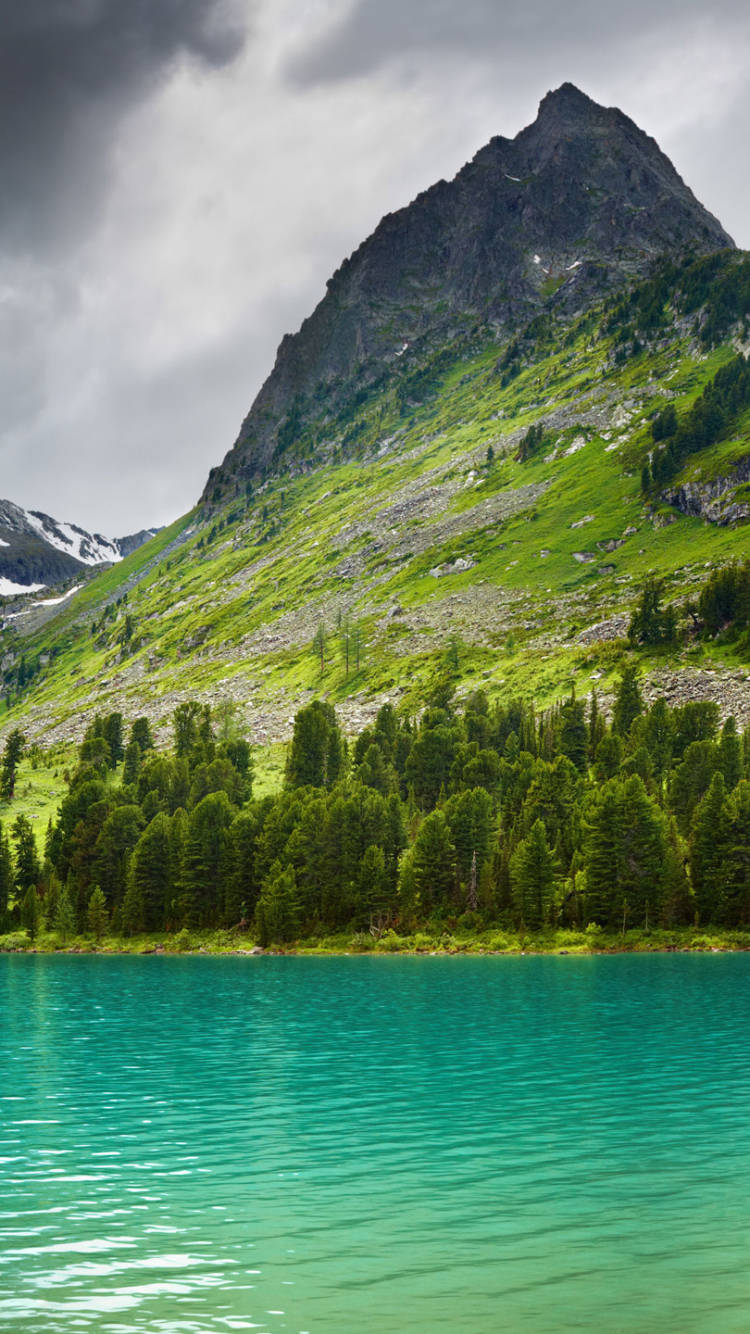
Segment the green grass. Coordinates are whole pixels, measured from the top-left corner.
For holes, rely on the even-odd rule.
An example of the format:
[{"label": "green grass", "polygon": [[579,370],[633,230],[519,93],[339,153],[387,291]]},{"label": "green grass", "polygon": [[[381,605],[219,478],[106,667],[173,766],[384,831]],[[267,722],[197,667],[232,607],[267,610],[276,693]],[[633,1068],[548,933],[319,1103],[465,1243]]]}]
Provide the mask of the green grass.
[{"label": "green grass", "polygon": [[[377,940],[365,932],[345,932],[268,947],[267,953],[331,955],[372,954],[491,954],[500,955],[628,953],[738,951],[750,951],[750,931],[690,928],[635,930],[610,934],[592,926],[584,930],[551,930],[539,933],[524,933],[496,926],[478,933],[445,930],[439,933],[428,928],[401,936],[390,930]],[[226,930],[147,934],[130,938],[106,936],[99,940],[86,934],[63,941],[56,933],[42,931],[33,943],[21,929],[0,936],[0,952],[13,951],[51,953],[58,951],[119,954],[152,954],[157,951],[172,954],[227,954],[250,951],[257,944],[252,934]]]},{"label": "green grass", "polygon": [[[628,611],[643,577],[658,569],[675,599],[697,595],[709,566],[750,554],[750,525],[723,529],[667,511],[675,522],[658,527],[639,490],[640,467],[649,443],[648,419],[665,403],[661,388],[677,394],[678,410],[685,410],[732,351],[728,341],[701,361],[688,356],[688,341],[674,335],[670,347],[610,367],[611,342],[580,322],[504,388],[495,366],[502,347],[489,337],[438,376],[428,398],[402,416],[389,386],[358,412],[361,429],[349,458],[339,452],[303,475],[291,475],[286,464],[247,505],[242,495],[202,523],[193,511],[123,562],[91,580],[53,620],[24,640],[12,629],[2,635],[2,651],[53,654],[52,661],[0,719],[0,732],[19,724],[40,737],[72,735],[93,712],[121,708],[129,718],[146,711],[166,728],[178,694],[214,699],[229,682],[257,713],[289,700],[284,726],[306,694],[324,692],[336,703],[400,688],[404,702],[417,706],[428,683],[444,668],[445,641],[457,595],[469,601],[482,586],[501,599],[491,613],[478,609],[459,629],[464,646],[457,686],[485,685],[491,695],[516,691],[545,704],[567,689],[574,673],[596,665],[574,643],[584,626]],[[550,429],[557,455],[516,462],[513,435],[566,404],[575,410],[565,426]],[[734,437],[691,459],[685,476],[716,477],[750,453],[750,424],[741,422]],[[366,646],[361,672],[347,677],[335,647],[337,613],[346,608],[362,623]],[[632,402],[630,421],[608,428],[576,420],[592,407],[591,395]],[[527,508],[503,520],[474,507],[497,503],[531,484],[545,489]],[[319,617],[327,621],[335,650],[323,678],[308,647]],[[284,765],[281,753],[257,761],[260,791],[272,790]],[[435,580],[429,570],[467,554],[477,562],[471,571]],[[411,503],[422,494],[434,499],[393,521],[377,518],[393,504]],[[92,637],[90,626],[127,591],[127,606]],[[125,651],[119,641],[126,610],[134,618],[136,652]],[[241,519],[208,541],[213,524],[241,510]],[[425,551],[419,537],[435,519],[442,525]],[[637,529],[611,554],[596,545],[622,537],[627,528]],[[404,610],[398,623],[384,623],[385,609],[397,601]],[[409,632],[410,616],[429,619],[418,635]],[[512,629],[519,650],[511,656],[503,648]],[[565,455],[576,436],[586,439],[582,450]],[[593,552],[591,563],[576,562],[574,552]],[[717,651],[717,662],[732,662],[729,648]],[[485,453],[491,441],[497,457],[488,467]],[[600,685],[605,688],[617,664],[612,661]],[[588,514],[595,518],[580,529],[571,526]],[[463,534],[444,526],[472,523]],[[392,440],[386,454],[376,452],[382,440]],[[361,561],[354,574],[343,563]],[[337,438],[333,422],[324,438]]]}]

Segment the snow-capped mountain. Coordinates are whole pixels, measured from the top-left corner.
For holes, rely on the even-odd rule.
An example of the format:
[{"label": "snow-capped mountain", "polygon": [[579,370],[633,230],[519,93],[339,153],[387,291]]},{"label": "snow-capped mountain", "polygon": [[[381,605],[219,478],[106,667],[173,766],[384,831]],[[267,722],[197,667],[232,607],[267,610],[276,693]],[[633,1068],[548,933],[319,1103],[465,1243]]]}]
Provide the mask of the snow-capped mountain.
[{"label": "snow-capped mountain", "polygon": [[31,592],[62,582],[80,573],[83,567],[117,562],[145,543],[159,529],[150,529],[122,538],[110,538],[88,532],[77,525],[56,520],[40,511],[27,511],[7,500],[0,500],[0,595]]}]

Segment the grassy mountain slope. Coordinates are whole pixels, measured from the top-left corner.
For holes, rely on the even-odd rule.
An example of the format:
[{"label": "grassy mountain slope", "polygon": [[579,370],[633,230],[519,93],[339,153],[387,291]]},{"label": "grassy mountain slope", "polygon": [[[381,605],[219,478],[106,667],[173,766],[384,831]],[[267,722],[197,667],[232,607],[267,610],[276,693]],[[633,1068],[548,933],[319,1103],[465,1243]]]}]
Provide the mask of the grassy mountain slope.
[{"label": "grassy mountain slope", "polygon": [[[21,616],[2,632],[2,660],[13,707],[2,716],[2,730],[18,725],[46,744],[80,738],[94,712],[146,713],[164,736],[174,707],[185,697],[241,702],[251,740],[262,748],[261,785],[274,786],[295,710],[317,693],[335,703],[345,729],[356,732],[386,698],[416,712],[434,680],[449,673],[460,696],[480,685],[492,696],[518,694],[544,707],[576,683],[578,694],[607,689],[629,651],[623,638],[638,590],[650,570],[665,576],[668,600],[681,604],[698,593],[711,568],[750,553],[750,528],[744,522],[743,460],[750,460],[750,411],[739,410],[724,438],[690,457],[668,488],[675,497],[688,482],[696,493],[721,491],[718,522],[682,512],[657,492],[641,493],[641,467],[653,447],[650,420],[669,403],[685,414],[745,335],[743,298],[750,260],[729,251],[707,268],[691,299],[685,296],[695,264],[611,298],[572,318],[552,293],[541,316],[501,341],[492,326],[479,326],[439,348],[423,365],[401,364],[356,409],[300,434],[262,481],[224,502],[194,510],[117,566],[95,577],[39,626]],[[653,693],[713,698],[747,722],[745,671],[732,645],[702,644],[689,638],[672,654],[640,654]],[[517,456],[530,425],[542,425],[542,445],[523,463]],[[311,644],[321,623],[328,633],[323,667]],[[16,683],[21,656],[39,672],[19,690]],[[349,624],[349,671],[341,638]],[[732,300],[721,306],[729,274]],[[724,513],[733,499],[739,518]]]}]

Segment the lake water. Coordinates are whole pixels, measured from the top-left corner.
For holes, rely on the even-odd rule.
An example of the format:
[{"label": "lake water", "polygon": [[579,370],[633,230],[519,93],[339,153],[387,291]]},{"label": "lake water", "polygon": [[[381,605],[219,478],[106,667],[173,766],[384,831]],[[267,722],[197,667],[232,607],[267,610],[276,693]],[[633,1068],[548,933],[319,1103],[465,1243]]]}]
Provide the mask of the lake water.
[{"label": "lake water", "polygon": [[580,958],[221,958],[0,956],[0,1323],[20,1333],[90,1330],[119,1334],[198,1334],[255,1329],[270,1334],[546,1334],[590,1330],[602,1334],[723,1334],[750,1329],[750,955]]}]

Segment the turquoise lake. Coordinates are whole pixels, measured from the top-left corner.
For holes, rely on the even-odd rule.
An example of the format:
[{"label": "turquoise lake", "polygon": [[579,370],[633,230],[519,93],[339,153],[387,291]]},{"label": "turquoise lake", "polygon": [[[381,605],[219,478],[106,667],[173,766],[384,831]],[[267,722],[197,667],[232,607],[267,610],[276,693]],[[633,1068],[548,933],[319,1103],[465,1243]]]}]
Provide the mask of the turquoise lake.
[{"label": "turquoise lake", "polygon": [[750,955],[555,958],[259,958],[0,956],[0,1323],[21,1333],[94,1330],[117,1334],[212,1334],[235,1330],[321,1334],[544,1334],[589,1330],[604,1334],[722,1334],[750,1329]]}]

